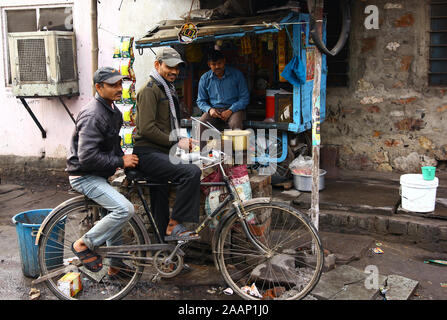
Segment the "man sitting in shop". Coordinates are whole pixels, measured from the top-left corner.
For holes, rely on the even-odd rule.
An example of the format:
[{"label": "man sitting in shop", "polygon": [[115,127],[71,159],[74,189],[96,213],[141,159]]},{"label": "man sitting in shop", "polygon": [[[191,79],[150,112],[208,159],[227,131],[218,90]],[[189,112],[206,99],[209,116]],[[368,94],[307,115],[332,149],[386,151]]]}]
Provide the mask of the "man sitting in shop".
[{"label": "man sitting in shop", "polygon": [[[225,57],[220,50],[212,50],[208,55],[208,66],[212,69],[203,74],[199,82],[197,104],[200,109],[204,112],[200,119],[201,122],[208,122],[214,126],[221,126],[227,123],[230,129],[234,130],[238,129],[242,129],[245,116],[245,109],[249,102],[250,97],[246,82],[242,72],[234,68],[227,66]],[[205,147],[206,141],[200,141],[201,148]],[[201,124],[200,129],[201,134],[205,129]]]}]

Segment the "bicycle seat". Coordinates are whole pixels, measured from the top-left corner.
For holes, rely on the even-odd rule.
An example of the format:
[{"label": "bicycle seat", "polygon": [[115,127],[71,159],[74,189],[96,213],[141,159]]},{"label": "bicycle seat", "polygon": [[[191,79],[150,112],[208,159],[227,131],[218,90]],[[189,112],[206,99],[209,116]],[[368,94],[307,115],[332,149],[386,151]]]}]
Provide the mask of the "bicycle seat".
[{"label": "bicycle seat", "polygon": [[179,183],[174,183],[170,181],[166,180],[165,181],[157,180],[154,179],[145,175],[142,171],[135,169],[125,169],[126,178],[132,181],[138,182],[143,181],[150,185],[165,185],[169,184],[176,185]]}]

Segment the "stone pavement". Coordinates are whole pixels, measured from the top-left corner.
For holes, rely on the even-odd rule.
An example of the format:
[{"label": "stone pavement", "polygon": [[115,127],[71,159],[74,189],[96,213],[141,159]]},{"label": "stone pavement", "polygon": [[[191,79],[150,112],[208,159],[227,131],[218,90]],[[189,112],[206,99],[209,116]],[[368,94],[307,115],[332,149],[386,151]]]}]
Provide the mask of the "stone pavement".
[{"label": "stone pavement", "polygon": [[[447,269],[442,266],[424,263],[426,259],[446,259],[447,221],[444,216],[445,208],[437,202],[435,212],[428,214],[403,213],[398,209],[399,193],[399,175],[364,172],[340,172],[339,178],[326,178],[326,188],[320,192],[320,222],[319,229],[326,255],[326,267],[318,285],[307,299],[381,299],[379,288],[366,289],[365,281],[377,267],[379,287],[387,284],[387,299],[446,299]],[[16,213],[30,209],[51,208],[70,197],[65,188],[56,188],[52,186],[42,186],[31,192],[27,186],[9,185],[0,185],[0,246],[2,250],[0,256],[0,299],[27,299],[32,280],[21,275],[19,254],[14,227],[11,222],[11,217]],[[158,287],[166,288],[165,292],[190,290],[192,287],[207,293],[206,299],[237,299],[237,297],[224,295],[222,291],[226,286],[210,259],[195,260],[191,259],[188,263],[193,269],[172,279],[163,279]],[[301,209],[308,209],[310,201],[310,193],[302,193],[293,189],[273,188],[273,199],[285,201]],[[441,184],[438,188],[438,199],[446,198],[446,178],[439,176]],[[375,254],[371,251],[378,246],[383,250],[384,254]],[[209,249],[205,246],[200,254],[205,257]],[[166,295],[166,299],[172,299],[172,295]]]},{"label": "stone pavement", "polygon": [[[437,174],[440,181],[437,191],[437,199],[435,205],[435,211],[430,213],[416,213],[403,210],[400,206],[400,197],[399,193],[400,181],[400,174],[393,173],[361,172],[340,171],[340,174],[336,177],[325,179],[325,189],[320,191],[319,195],[320,221],[320,230],[335,232],[342,232],[358,234],[371,234],[385,236],[397,237],[401,240],[410,241],[422,248],[440,252],[447,253],[447,174],[443,172]],[[295,191],[295,195],[290,197],[276,191],[273,196],[285,198],[295,207],[303,209],[310,209],[311,193]]]}]

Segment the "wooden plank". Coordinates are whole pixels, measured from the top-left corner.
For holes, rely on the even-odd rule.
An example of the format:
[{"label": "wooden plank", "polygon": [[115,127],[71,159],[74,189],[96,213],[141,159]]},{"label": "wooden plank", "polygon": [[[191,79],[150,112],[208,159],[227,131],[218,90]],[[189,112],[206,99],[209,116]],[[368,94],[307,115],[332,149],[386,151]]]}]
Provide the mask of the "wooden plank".
[{"label": "wooden plank", "polygon": [[[319,175],[320,153],[320,108],[321,78],[322,56],[320,51],[316,49],[314,53],[315,55],[315,72],[312,99],[312,158],[313,162],[312,171],[312,180],[311,203],[311,219],[317,231],[319,227]],[[323,20],[323,0],[316,0],[315,5],[312,11],[317,20]],[[319,33],[322,34],[322,23],[317,23]]]}]

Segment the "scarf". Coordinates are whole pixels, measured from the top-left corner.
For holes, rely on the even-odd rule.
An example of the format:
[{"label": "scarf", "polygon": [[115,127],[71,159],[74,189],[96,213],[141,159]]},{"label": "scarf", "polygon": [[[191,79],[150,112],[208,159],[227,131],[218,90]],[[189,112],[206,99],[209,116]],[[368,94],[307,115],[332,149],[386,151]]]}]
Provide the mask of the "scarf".
[{"label": "scarf", "polygon": [[169,102],[171,119],[171,127],[174,127],[175,132],[174,133],[174,137],[177,141],[182,138],[179,127],[179,123],[176,112],[173,96],[176,95],[175,88],[172,84],[168,84],[165,80],[158,72],[155,68],[150,74],[152,77],[164,87],[164,90]]}]

